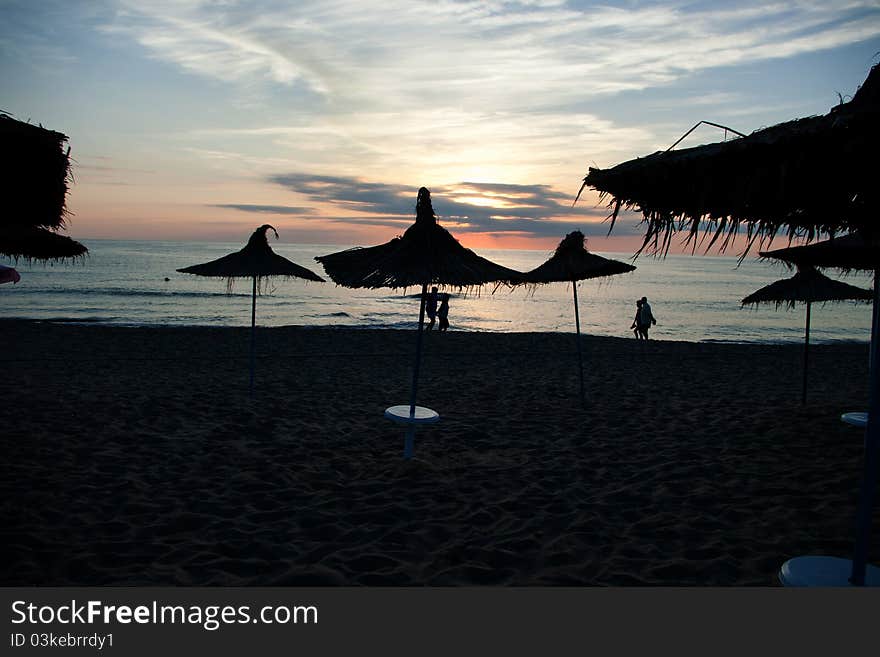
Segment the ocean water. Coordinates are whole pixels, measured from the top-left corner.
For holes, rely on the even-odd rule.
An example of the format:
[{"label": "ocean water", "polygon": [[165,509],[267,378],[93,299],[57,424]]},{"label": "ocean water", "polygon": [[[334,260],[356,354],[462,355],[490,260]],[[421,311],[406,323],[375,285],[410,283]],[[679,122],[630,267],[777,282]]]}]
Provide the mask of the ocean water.
[{"label": "ocean water", "polygon": [[[177,268],[208,261],[242,248],[240,243],[85,240],[91,255],[83,262],[48,265],[18,262],[21,283],[0,285],[0,317],[130,325],[173,325],[250,326],[251,280],[237,280],[229,294],[225,280],[177,273]],[[668,340],[737,342],[803,342],[805,307],[741,307],[740,300],[758,288],[792,274],[786,267],[749,258],[739,265],[735,257],[675,255],[661,259],[645,256],[637,258],[635,273],[578,283],[582,333],[630,338],[636,299],[647,296],[658,323],[651,331],[652,338]],[[257,324],[265,326],[293,325],[380,328],[415,328],[418,317],[417,290],[352,290],[329,283],[306,282],[299,279],[272,279],[257,301]],[[453,289],[449,317],[452,330],[517,332],[530,331],[573,332],[574,316],[571,284],[557,283],[530,290],[487,287],[478,293],[461,294]],[[870,339],[871,305],[848,302],[812,305],[811,342],[853,341],[866,342]],[[338,245],[293,245],[275,242],[271,245],[277,253],[326,277],[321,265],[312,258],[346,248]],[[480,255],[523,272],[542,263],[551,252],[511,250],[479,250]],[[857,286],[870,287],[871,277],[852,273],[841,280]],[[631,253],[600,253],[607,257],[630,261]]]}]

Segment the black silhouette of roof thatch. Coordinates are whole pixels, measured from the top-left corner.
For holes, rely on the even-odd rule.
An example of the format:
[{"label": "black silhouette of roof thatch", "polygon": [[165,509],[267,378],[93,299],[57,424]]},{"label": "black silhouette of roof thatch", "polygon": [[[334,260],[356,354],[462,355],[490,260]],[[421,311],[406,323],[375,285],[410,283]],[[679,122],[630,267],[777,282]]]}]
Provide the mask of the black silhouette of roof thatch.
[{"label": "black silhouette of roof thatch", "polygon": [[14,119],[6,113],[0,112],[0,197],[3,203],[0,213],[0,253],[15,259],[22,258],[30,260],[56,260],[79,257],[87,253],[86,247],[70,238],[53,232],[65,227],[67,217],[66,198],[71,181],[69,147],[65,149],[68,137],[64,134]]},{"label": "black silhouette of roof thatch", "polygon": [[880,191],[873,164],[880,153],[880,65],[876,65],[852,99],[833,108],[828,114],[789,121],[756,131],[746,137],[681,150],[661,152],[624,162],[610,169],[590,168],[583,184],[600,192],[600,198],[607,200],[612,224],[622,208],[641,212],[647,228],[642,248],[665,254],[675,231],[687,232],[687,241],[696,245],[698,235],[709,236],[709,246],[717,242],[724,248],[741,226],[745,228],[749,248],[756,240],[765,241],[784,229],[790,238],[801,236],[813,239],[820,233],[851,232],[876,233]]},{"label": "black silhouette of roof thatch", "polygon": [[880,265],[880,235],[867,240],[861,233],[853,233],[810,244],[790,247],[759,253],[762,258],[781,260],[794,265],[847,270],[876,270]]}]

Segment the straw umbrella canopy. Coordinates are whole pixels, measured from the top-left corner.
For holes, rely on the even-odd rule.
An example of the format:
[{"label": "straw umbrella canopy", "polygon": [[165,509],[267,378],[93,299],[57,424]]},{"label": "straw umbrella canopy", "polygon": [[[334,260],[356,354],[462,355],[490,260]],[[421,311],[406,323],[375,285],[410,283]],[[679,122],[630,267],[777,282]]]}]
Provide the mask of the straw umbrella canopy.
[{"label": "straw umbrella canopy", "polygon": [[252,278],[252,314],[250,364],[250,393],[253,394],[255,348],[255,333],[256,299],[264,279],[271,277],[300,278],[311,281],[324,282],[323,278],[306,268],[296,264],[273,252],[268,242],[267,231],[271,229],[278,239],[278,233],[271,225],[265,224],[255,230],[245,247],[238,251],[209,262],[178,269],[179,272],[204,276],[226,278],[228,291],[236,278]]},{"label": "straw umbrella canopy", "polygon": [[429,284],[468,288],[496,282],[508,283],[520,280],[520,273],[492,262],[464,247],[445,229],[439,225],[433,209],[429,189],[422,187],[418,192],[415,223],[407,229],[403,235],[383,244],[371,247],[351,249],[315,258],[321,263],[332,280],[342,286],[353,288],[403,288],[422,286],[424,292]]},{"label": "straw umbrella canopy", "polygon": [[74,259],[84,256],[87,252],[86,247],[69,237],[41,227],[0,227],[0,254],[7,256],[16,260],[20,258],[27,260],[57,261],[67,259]]},{"label": "straw umbrella canopy", "polygon": [[777,309],[784,304],[791,308],[797,303],[806,303],[806,308],[804,342],[802,398],[802,404],[806,404],[811,313],[811,307],[813,302],[834,302],[850,300],[870,301],[873,297],[872,290],[867,290],[828,278],[810,266],[799,266],[796,274],[790,278],[782,279],[759,289],[742,300],[742,305],[757,305],[763,303],[775,303]]},{"label": "straw umbrella canopy", "polygon": [[[351,249],[323,256],[316,257],[332,280],[339,285],[351,288],[389,288],[394,289],[421,286],[421,295],[415,359],[410,399],[410,419],[415,417],[416,401],[422,342],[427,286],[433,284],[464,288],[478,287],[488,283],[500,283],[513,284],[521,279],[521,273],[494,263],[465,248],[445,229],[439,225],[432,204],[429,190],[422,186],[418,192],[416,206],[416,222],[401,235],[386,243],[371,247]],[[409,435],[404,457],[410,458],[412,450]]]},{"label": "straw umbrella canopy", "polygon": [[880,69],[876,65],[851,101],[836,106],[826,115],[799,119],[764,128],[742,138],[674,151],[666,150],[622,163],[610,169],[590,168],[582,186],[596,189],[607,202],[613,222],[622,208],[641,212],[647,227],[642,248],[665,252],[673,234],[683,230],[692,241],[703,231],[724,247],[740,228],[745,228],[751,242],[772,237],[782,229],[790,236],[802,235],[813,238],[820,234],[861,230],[872,232],[876,229],[876,211],[880,203],[880,190],[871,166],[880,147]]},{"label": "straw umbrella canopy", "polygon": [[[851,101],[835,106],[828,114],[781,123],[731,141],[675,151],[660,152],[606,169],[590,168],[583,184],[597,190],[608,203],[612,225],[622,208],[641,212],[646,230],[642,248],[666,253],[673,234],[683,230],[694,247],[700,235],[724,249],[740,229],[746,229],[747,251],[756,241],[765,242],[783,230],[790,238],[852,232],[869,242],[876,242],[878,231],[877,217],[880,195],[873,163],[880,148],[880,65],[875,65]],[[868,540],[880,455],[880,332],[880,259],[866,264],[875,272],[869,410],[866,432],[865,469],[859,501],[856,537],[849,581],[856,586],[865,584]]]},{"label": "straw umbrella canopy", "polygon": [[69,149],[64,147],[68,138],[61,133],[16,120],[0,111],[0,146],[3,156],[0,160],[0,195],[3,199],[3,208],[0,212],[0,253],[15,259],[22,258],[29,260],[58,260],[81,257],[87,253],[86,247],[70,238],[55,232],[64,228],[68,214],[65,201],[71,179]]},{"label": "straw umbrella canopy", "polygon": [[575,316],[579,369],[581,402],[585,403],[585,389],[583,368],[582,347],[580,337],[580,320],[577,292],[577,281],[632,272],[636,269],[635,266],[591,253],[586,249],[584,236],[581,231],[572,231],[560,242],[553,255],[541,265],[523,275],[522,283],[529,285],[546,284],[556,282],[570,282],[572,285]]},{"label": "straw umbrella canopy", "polygon": [[846,270],[856,270],[871,271],[875,270],[880,260],[880,234],[873,239],[867,239],[860,233],[849,234],[810,244],[760,252],[761,258],[781,260],[795,265]]}]

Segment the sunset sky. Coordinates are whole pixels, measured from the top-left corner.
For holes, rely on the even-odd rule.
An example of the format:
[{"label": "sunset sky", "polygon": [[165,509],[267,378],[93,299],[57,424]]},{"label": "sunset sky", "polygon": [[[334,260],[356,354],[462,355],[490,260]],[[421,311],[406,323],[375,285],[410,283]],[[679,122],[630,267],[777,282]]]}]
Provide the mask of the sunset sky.
[{"label": "sunset sky", "polygon": [[[718,122],[745,133],[785,120],[823,113],[853,94],[880,56],[880,4],[875,0],[831,0],[787,2],[566,2],[553,0],[472,2],[304,1],[0,0],[0,110],[69,135],[75,180],[68,202],[72,215],[69,234],[75,238],[245,240],[257,224],[272,223],[285,242],[371,245],[398,235],[411,223],[418,186],[430,187],[441,222],[468,247],[550,248],[569,230],[583,229],[593,250],[624,251],[636,248],[640,231],[633,221],[622,223],[607,240],[606,212],[592,193],[570,207],[588,166],[605,167],[668,147],[700,119]],[[684,147],[724,139],[724,132],[704,126],[683,143]]]}]

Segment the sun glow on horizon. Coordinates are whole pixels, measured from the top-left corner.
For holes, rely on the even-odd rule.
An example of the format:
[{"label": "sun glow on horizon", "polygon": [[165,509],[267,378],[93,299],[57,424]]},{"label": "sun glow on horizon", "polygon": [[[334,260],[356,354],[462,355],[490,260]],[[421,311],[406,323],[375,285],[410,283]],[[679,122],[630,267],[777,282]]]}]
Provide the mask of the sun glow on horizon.
[{"label": "sun glow on horizon", "polygon": [[502,209],[506,208],[517,207],[500,197],[480,196],[457,196],[453,195],[449,198],[458,203],[463,203],[480,207],[495,208]]}]

